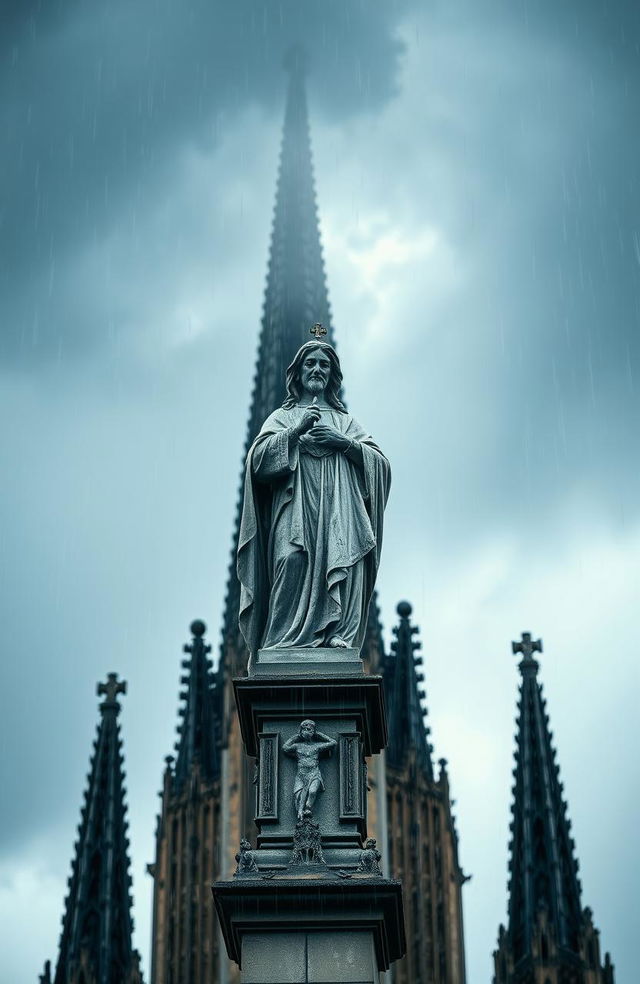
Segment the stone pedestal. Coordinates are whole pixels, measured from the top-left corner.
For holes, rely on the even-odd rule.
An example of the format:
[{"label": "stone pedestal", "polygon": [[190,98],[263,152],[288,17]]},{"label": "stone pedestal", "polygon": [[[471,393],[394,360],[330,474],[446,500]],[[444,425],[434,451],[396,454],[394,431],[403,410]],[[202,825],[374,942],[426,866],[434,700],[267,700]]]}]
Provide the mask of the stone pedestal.
[{"label": "stone pedestal", "polygon": [[268,984],[275,980],[287,984],[300,981],[325,983],[352,982],[356,984],[376,984],[380,980],[371,932],[340,933],[315,931],[308,933],[248,934],[243,938],[241,984]]},{"label": "stone pedestal", "polygon": [[[384,748],[387,736],[381,677],[365,674],[356,650],[324,650],[260,650],[246,677],[233,680],[243,742],[248,754],[257,758],[256,797],[257,850],[244,845],[234,879],[213,885],[214,898],[229,956],[241,966],[243,984],[283,984],[287,982],[373,982],[405,949],[400,884],[382,877],[375,845],[366,844],[367,757]],[[300,737],[301,722],[311,719],[316,725],[316,741],[327,739],[311,764],[303,757],[310,745]],[[298,808],[293,790],[310,777],[319,787],[311,813]]]},{"label": "stone pedestal", "polygon": [[274,649],[259,650],[255,658],[250,660],[249,676],[298,676],[310,673],[327,676],[363,674],[363,665],[358,650],[353,648],[317,649]]}]

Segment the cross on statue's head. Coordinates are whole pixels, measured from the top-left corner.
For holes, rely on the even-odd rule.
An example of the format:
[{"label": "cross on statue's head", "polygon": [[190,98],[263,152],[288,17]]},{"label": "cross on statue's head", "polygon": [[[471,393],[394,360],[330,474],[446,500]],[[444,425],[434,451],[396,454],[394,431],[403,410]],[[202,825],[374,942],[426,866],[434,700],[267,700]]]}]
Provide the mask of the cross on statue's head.
[{"label": "cross on statue's head", "polygon": [[114,705],[118,706],[116,699],[118,694],[126,694],[127,688],[126,681],[119,681],[117,673],[112,672],[107,675],[107,679],[106,683],[97,683],[97,696],[105,695],[105,701],[101,704],[101,708],[105,707],[109,705]]},{"label": "cross on statue's head", "polygon": [[534,652],[543,652],[542,639],[532,640],[531,633],[523,631],[521,641],[517,642],[512,642],[512,650],[513,654],[522,653],[525,660],[530,660]]},{"label": "cross on statue's head", "polygon": [[327,335],[327,330],[321,323],[315,323],[310,329],[310,334],[315,335],[316,339],[320,339],[323,336]]}]

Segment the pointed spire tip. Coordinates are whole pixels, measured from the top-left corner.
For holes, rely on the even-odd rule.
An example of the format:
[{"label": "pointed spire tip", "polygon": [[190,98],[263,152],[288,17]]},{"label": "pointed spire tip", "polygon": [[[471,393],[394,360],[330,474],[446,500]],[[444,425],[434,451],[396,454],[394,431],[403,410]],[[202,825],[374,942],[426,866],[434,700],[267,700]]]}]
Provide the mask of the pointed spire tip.
[{"label": "pointed spire tip", "polygon": [[296,42],[291,45],[286,51],[283,58],[283,66],[285,70],[290,76],[299,75],[305,75],[308,66],[309,58],[308,51],[302,43]]}]

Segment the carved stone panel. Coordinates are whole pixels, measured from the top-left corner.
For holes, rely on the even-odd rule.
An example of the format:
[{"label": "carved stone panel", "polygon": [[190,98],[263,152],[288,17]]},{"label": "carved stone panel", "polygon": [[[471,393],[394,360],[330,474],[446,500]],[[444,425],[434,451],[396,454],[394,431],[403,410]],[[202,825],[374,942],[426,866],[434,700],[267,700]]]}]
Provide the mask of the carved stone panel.
[{"label": "carved stone panel", "polygon": [[278,755],[279,733],[260,733],[259,738],[259,765],[257,820],[278,820]]},{"label": "carved stone panel", "polygon": [[340,820],[364,819],[364,786],[361,736],[358,732],[340,733],[339,740],[340,800]]},{"label": "carved stone panel", "polygon": [[[260,759],[256,775],[256,817],[258,828],[257,849],[284,849],[283,863],[288,863],[299,811],[309,810],[322,831],[322,846],[325,851],[344,846],[359,850],[367,834],[361,813],[367,809],[363,797],[363,745],[361,733],[354,719],[318,714],[314,707],[318,742],[305,742],[300,738],[301,721],[298,716],[283,719],[272,717],[256,730],[256,751]],[[346,771],[341,763],[340,740],[345,736],[360,742],[344,756],[353,775],[342,783],[347,790],[346,798],[341,792],[341,776]],[[317,765],[313,760],[315,750],[318,755]],[[311,762],[300,761],[310,756]]]}]

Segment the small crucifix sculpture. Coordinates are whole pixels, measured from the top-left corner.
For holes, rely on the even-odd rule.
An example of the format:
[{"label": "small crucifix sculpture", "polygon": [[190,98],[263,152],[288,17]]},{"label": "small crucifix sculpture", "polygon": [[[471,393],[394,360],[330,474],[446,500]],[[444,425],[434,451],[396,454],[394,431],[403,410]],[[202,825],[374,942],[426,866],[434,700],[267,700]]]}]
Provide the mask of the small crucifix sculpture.
[{"label": "small crucifix sculpture", "polygon": [[541,639],[533,640],[530,632],[523,632],[521,641],[517,642],[512,642],[512,650],[513,654],[522,653],[525,660],[530,660],[534,652],[538,652],[542,653],[543,649]]},{"label": "small crucifix sculpture", "polygon": [[98,683],[96,692],[98,696],[105,695],[105,700],[101,706],[115,703],[118,694],[126,694],[127,688],[126,681],[119,681],[117,673],[112,673],[108,674],[106,683]]},{"label": "small crucifix sculpture", "polygon": [[310,334],[315,335],[316,339],[320,339],[323,336],[327,335],[327,330],[321,323],[315,323],[310,329]]}]

